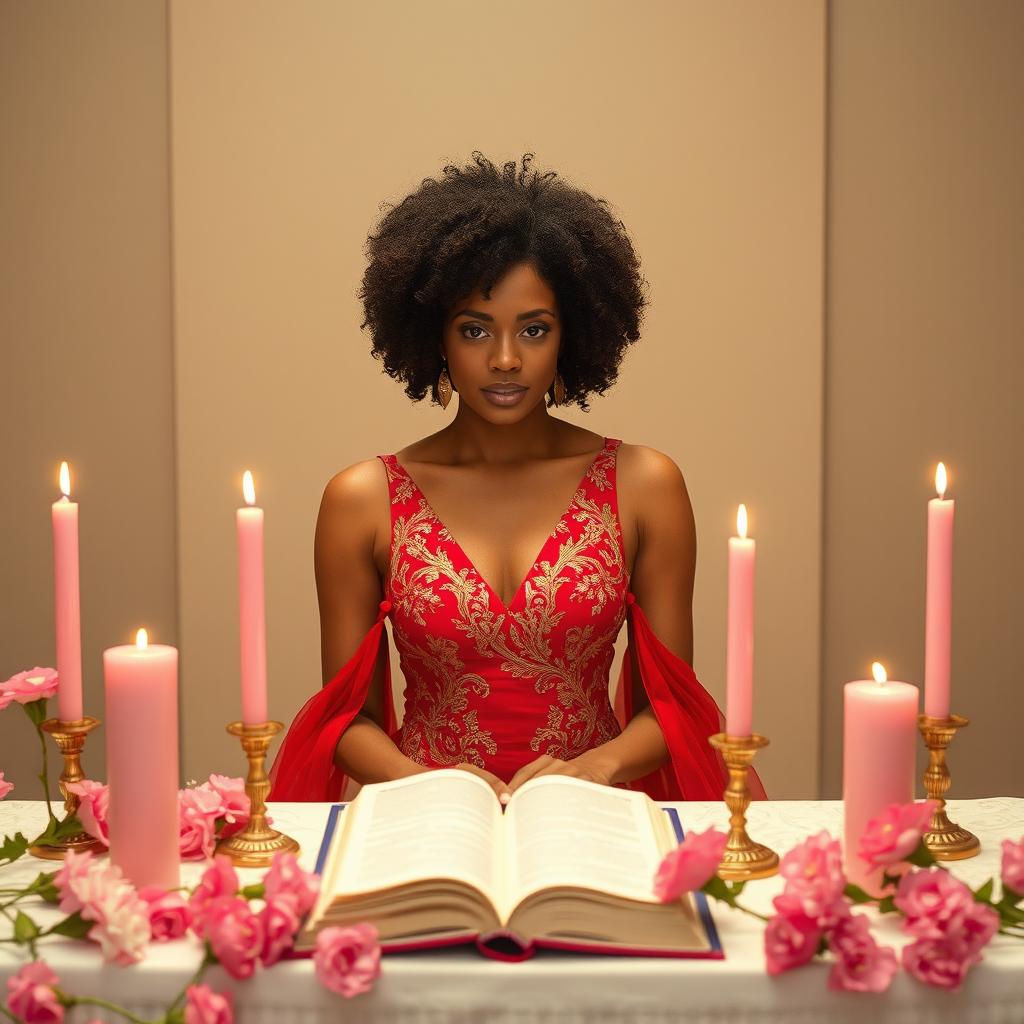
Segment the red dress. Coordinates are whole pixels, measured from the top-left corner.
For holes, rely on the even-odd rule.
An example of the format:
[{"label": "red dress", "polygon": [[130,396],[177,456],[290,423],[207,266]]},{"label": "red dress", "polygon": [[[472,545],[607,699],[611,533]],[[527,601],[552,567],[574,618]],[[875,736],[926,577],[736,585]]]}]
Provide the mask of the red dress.
[{"label": "red dress", "polygon": [[[347,781],[332,759],[339,737],[362,707],[371,681],[380,643],[388,644],[383,619],[389,614],[406,684],[404,723],[396,726],[389,667],[384,680],[386,730],[407,757],[431,768],[473,763],[505,780],[543,753],[566,761],[617,736],[631,716],[632,669],[629,649],[623,661],[614,710],[608,696],[614,642],[628,615],[641,678],[671,754],[665,767],[630,784],[659,800],[719,800],[728,779],[721,755],[707,744],[708,735],[725,730],[721,713],[688,664],[659,642],[629,587],[616,498],[616,452],[621,440],[606,438],[508,607],[477,570],[394,455],[381,455],[389,483],[391,518],[390,566],[378,617],[349,661],[296,715],[271,770],[271,800],[338,800]],[[765,793],[752,771],[751,782],[755,797]]]}]

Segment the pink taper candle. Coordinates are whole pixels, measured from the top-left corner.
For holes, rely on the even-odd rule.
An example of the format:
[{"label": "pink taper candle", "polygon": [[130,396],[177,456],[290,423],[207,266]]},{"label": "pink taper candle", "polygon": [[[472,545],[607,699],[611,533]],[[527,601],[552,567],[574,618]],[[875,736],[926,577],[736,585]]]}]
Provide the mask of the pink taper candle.
[{"label": "pink taper candle", "polygon": [[847,682],[844,690],[843,778],[844,827],[844,860],[847,879],[874,895],[880,895],[881,870],[870,872],[857,852],[859,839],[868,823],[890,805],[909,803],[914,795],[919,693],[917,686],[897,681],[887,681],[884,668],[877,662],[873,664],[874,681]]},{"label": "pink taper candle", "polygon": [[248,507],[237,509],[236,517],[238,552],[241,674],[242,696],[242,722],[248,725],[263,724],[267,719],[264,577],[263,509],[255,506],[255,492],[251,473],[246,470],[243,479],[243,492]]},{"label": "pink taper candle", "polygon": [[106,753],[110,801],[108,810],[110,858],[138,888],[151,884],[166,889],[179,887],[178,732],[178,649],[165,645],[149,645],[145,630],[139,630],[135,645],[118,646],[104,651]]},{"label": "pink taper candle", "polygon": [[755,541],[747,537],[747,515],[745,505],[740,504],[737,517],[738,537],[730,537],[728,551],[728,594],[726,682],[726,731],[729,736],[744,737],[752,734],[753,615],[753,603],[755,556]]},{"label": "pink taper candle", "polygon": [[78,504],[70,500],[70,475],[67,462],[62,462],[60,469],[60,485],[63,495],[52,507],[56,652],[56,666],[59,680],[58,691],[58,719],[67,722],[81,720],[83,715],[81,669],[79,561],[78,522]]},{"label": "pink taper candle", "polygon": [[925,715],[936,718],[948,718],[950,711],[950,673],[952,572],[954,500],[944,498],[947,483],[945,465],[940,461],[936,473],[936,489],[939,497],[931,499],[928,504],[925,660]]}]

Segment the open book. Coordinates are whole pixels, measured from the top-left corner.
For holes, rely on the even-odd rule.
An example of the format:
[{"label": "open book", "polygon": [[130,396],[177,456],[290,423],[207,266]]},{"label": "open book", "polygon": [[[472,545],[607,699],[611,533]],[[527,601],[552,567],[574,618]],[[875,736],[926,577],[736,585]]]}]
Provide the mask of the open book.
[{"label": "open book", "polygon": [[517,790],[504,811],[489,786],[471,773],[449,768],[390,782],[366,785],[346,810],[333,806],[316,870],[322,875],[320,895],[297,938],[296,951],[312,948],[319,928],[368,921],[376,926],[385,950],[411,950],[474,940],[483,953],[502,959],[523,959],[538,947],[645,955],[722,957],[721,948],[702,893],[663,905],[652,893],[657,866],[681,833],[674,810],[664,811],[644,794],[553,775],[530,781]]}]

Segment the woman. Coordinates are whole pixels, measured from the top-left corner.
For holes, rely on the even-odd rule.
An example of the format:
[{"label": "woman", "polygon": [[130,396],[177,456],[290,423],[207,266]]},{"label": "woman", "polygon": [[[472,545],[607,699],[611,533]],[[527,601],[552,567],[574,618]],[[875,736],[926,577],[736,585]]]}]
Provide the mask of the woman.
[{"label": "woman", "polygon": [[[369,262],[361,291],[375,356],[416,402],[430,393],[444,409],[458,393],[457,410],[447,426],[397,452],[360,462],[337,474],[325,487],[314,543],[325,685],[298,713],[272,769],[272,800],[339,799],[347,781],[378,782],[442,767],[458,767],[484,778],[503,801],[527,780],[552,773],[644,789],[657,799],[720,799],[728,776],[706,737],[723,729],[720,711],[692,673],[692,598],[696,550],[694,519],[683,477],[672,459],[654,450],[600,435],[551,415],[548,408],[576,403],[586,412],[588,395],[611,387],[626,346],[638,339],[644,299],[638,261],[624,227],[597,198],[530,167],[531,153],[499,169],[476,152],[473,165],[450,167],[387,212],[367,247]],[[406,683],[404,724],[396,728],[384,618],[389,615]],[[614,640],[625,620],[630,631],[615,711],[608,700]]]}]

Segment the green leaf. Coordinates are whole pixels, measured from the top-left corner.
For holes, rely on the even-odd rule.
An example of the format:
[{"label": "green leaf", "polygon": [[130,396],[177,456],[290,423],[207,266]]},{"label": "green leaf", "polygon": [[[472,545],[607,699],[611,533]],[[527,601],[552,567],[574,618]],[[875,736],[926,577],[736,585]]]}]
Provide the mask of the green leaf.
[{"label": "green leaf", "polygon": [[938,863],[926,845],[923,838],[923,836],[914,852],[906,859],[912,864],[921,867],[929,867]]},{"label": "green leaf", "polygon": [[996,908],[1000,914],[1001,920],[1005,923],[1019,926],[1024,923],[1024,910],[1011,906],[1000,903]]},{"label": "green leaf", "polygon": [[55,934],[77,939],[85,938],[92,929],[94,922],[82,919],[80,911],[76,911],[48,930],[48,934]]},{"label": "green leaf", "polygon": [[900,875],[894,875],[890,874],[886,871],[883,871],[882,880],[882,888],[894,888],[898,887],[901,877]]},{"label": "green leaf", "polygon": [[981,903],[990,903],[994,887],[994,879],[990,878],[977,889],[973,893],[975,901]]},{"label": "green leaf", "polygon": [[168,1024],[184,1024],[184,1008],[179,1008],[168,1012],[165,1016],[164,1021]]},{"label": "green leaf", "polygon": [[17,943],[22,944],[27,944],[39,935],[40,930],[33,920],[24,913],[23,911],[19,910],[15,918],[14,937]]},{"label": "green leaf", "polygon": [[844,889],[844,894],[856,904],[861,904],[875,901],[874,898],[867,893],[863,888],[851,883],[847,883]]},{"label": "green leaf", "polygon": [[891,895],[887,895],[879,901],[878,906],[879,913],[894,913],[899,911],[894,902],[894,897]]},{"label": "green leaf", "polygon": [[738,897],[742,892],[746,884],[746,880],[740,880],[732,883],[731,889],[734,897]]},{"label": "green leaf", "polygon": [[50,872],[48,873],[39,873],[33,881],[26,889],[26,891],[37,895],[47,902],[55,903],[59,901],[60,897],[59,892],[54,883],[56,872]]},{"label": "green leaf", "polygon": [[25,713],[37,728],[46,720],[47,715],[46,711],[47,703],[47,698],[41,698],[34,701],[28,702],[21,705]]},{"label": "green leaf", "polygon": [[735,897],[726,882],[716,875],[713,875],[702,887],[702,891],[713,898],[725,902],[731,906],[735,904]]},{"label": "green leaf", "polygon": [[5,836],[3,844],[0,848],[0,860],[15,861],[25,854],[29,846],[29,842],[21,832],[17,832],[14,836]]},{"label": "green leaf", "polygon": [[53,844],[59,822],[55,819],[51,819],[42,833],[33,841],[33,845],[40,846],[48,846]]},{"label": "green leaf", "polygon": [[264,883],[253,883],[242,888],[241,893],[242,897],[246,899],[262,899],[265,895]]},{"label": "green leaf", "polygon": [[54,831],[54,838],[58,840],[70,837],[83,831],[83,827],[80,821],[75,815],[71,814],[58,823]]},{"label": "green leaf", "polygon": [[1001,905],[1015,906],[1024,900],[1024,894],[1020,894],[1016,892],[1004,883],[1002,885],[1002,894],[1000,902]]}]

